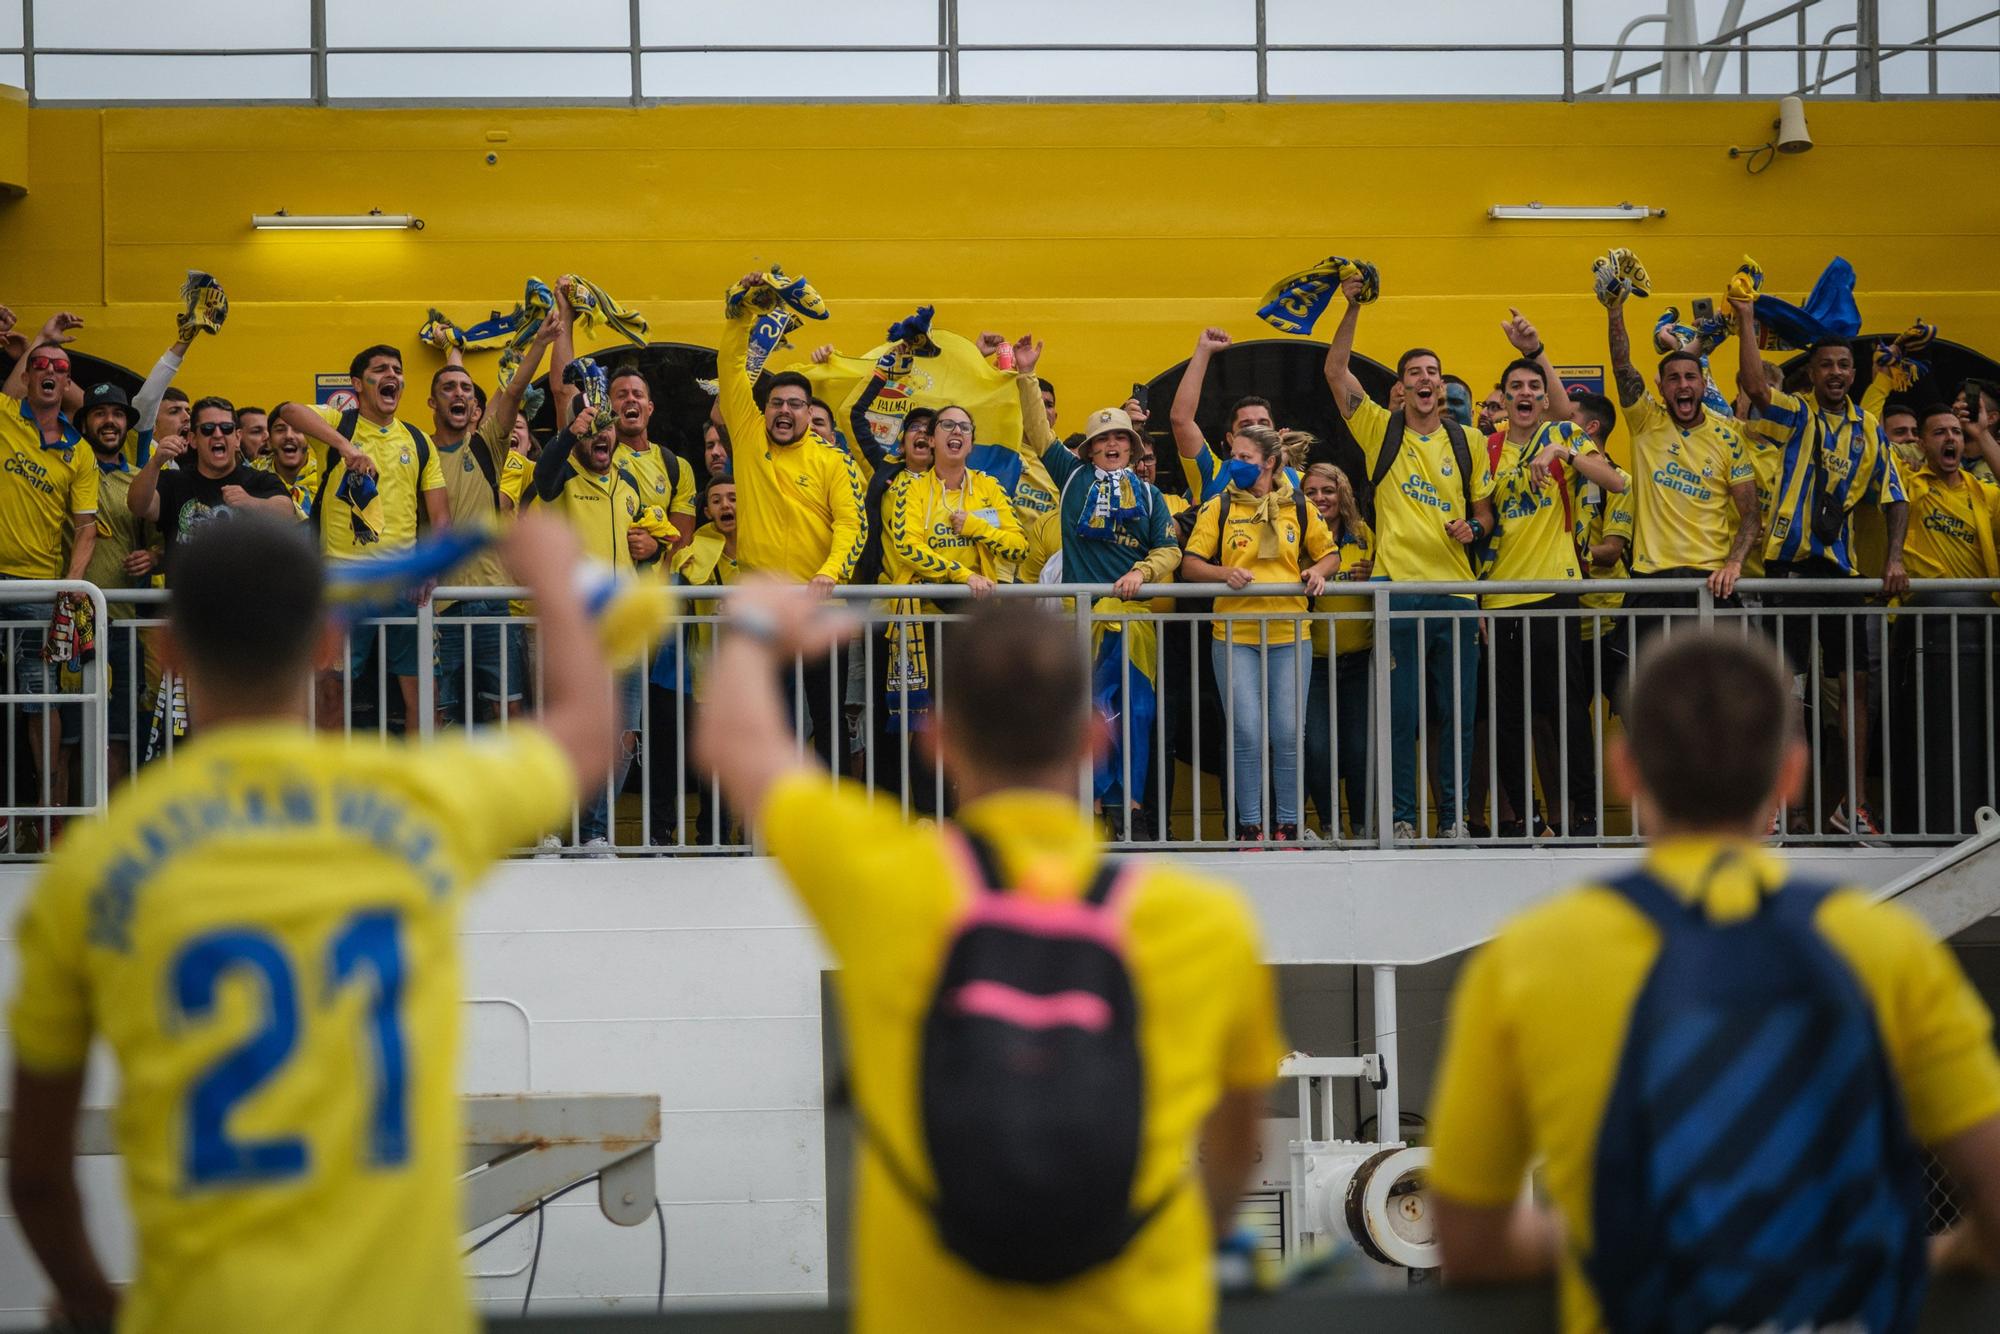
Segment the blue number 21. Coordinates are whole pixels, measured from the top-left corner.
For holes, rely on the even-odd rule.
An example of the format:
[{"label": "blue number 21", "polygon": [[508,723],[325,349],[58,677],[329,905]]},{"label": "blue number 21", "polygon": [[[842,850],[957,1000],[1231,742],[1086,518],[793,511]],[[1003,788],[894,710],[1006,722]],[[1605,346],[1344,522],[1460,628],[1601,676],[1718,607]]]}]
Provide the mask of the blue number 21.
[{"label": "blue number 21", "polygon": [[[301,1137],[231,1138],[226,1127],[230,1109],[269,1080],[290,1056],[298,1040],[300,1018],[295,979],[282,949],[266,932],[237,928],[212,932],[190,941],[176,958],[172,975],[174,999],[183,1020],[199,1021],[212,1015],[222,977],[235,972],[254,973],[263,986],[263,1019],[258,1030],[208,1068],[192,1086],[186,1115],[185,1170],[189,1186],[204,1187],[276,1181],[299,1175],[307,1168],[307,1148]],[[331,942],[327,962],[327,1001],[362,968],[372,972],[373,998],[368,1026],[376,1073],[369,1131],[369,1162],[384,1167],[400,1165],[408,1157],[406,1052],[400,1019],[403,972],[398,919],[391,911],[368,911],[351,916]]]}]

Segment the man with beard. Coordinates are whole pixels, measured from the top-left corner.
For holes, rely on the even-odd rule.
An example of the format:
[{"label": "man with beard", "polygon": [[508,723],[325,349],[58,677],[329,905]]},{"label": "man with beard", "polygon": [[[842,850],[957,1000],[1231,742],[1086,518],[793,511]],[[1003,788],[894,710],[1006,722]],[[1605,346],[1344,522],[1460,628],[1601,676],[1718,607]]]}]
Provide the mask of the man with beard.
[{"label": "man with beard", "polygon": [[[161,553],[151,548],[157,530],[131,511],[127,498],[136,472],[124,450],[134,411],[124,391],[112,383],[99,383],[87,391],[79,417],[83,434],[94,454],[99,468],[99,509],[94,547],[83,577],[105,590],[146,587],[160,564]],[[133,604],[107,604],[109,658],[108,780],[116,784],[130,770],[129,745],[134,734],[136,686],[145,676],[144,658],[136,650]]]},{"label": "man with beard", "polygon": [[[320,530],[323,553],[328,560],[350,560],[404,551],[415,544],[421,517],[440,530],[450,525],[450,510],[442,473],[427,437],[395,416],[406,385],[400,351],[390,345],[373,345],[356,354],[349,366],[354,408],[286,403],[282,418],[316,444],[322,476],[310,511]],[[370,695],[378,643],[383,644],[386,670],[397,678],[406,720],[418,718],[418,675],[435,669],[430,645],[419,646],[415,626],[363,623],[354,630],[347,666],[348,676]],[[318,718],[320,726],[335,729],[344,726],[340,672],[325,672],[320,679]],[[371,500],[361,479],[374,483]]]},{"label": "man with beard", "polygon": [[[477,413],[477,387],[461,364],[453,360],[433,375],[429,404],[433,419],[433,437],[454,526],[492,534],[498,527],[502,503],[493,440],[505,443],[519,416],[519,399],[534,368],[528,364],[509,381],[483,416]],[[438,615],[448,618],[478,618],[489,623],[467,627],[441,621],[437,648],[438,710],[441,720],[471,724],[481,702],[511,714],[518,714],[526,668],[521,629],[492,623],[489,618],[507,618],[508,602],[501,598],[473,598],[437,604]],[[445,587],[501,588],[511,582],[496,550],[488,546],[439,579]],[[471,658],[470,683],[467,679],[467,658]]]},{"label": "man with beard", "polygon": [[[1341,285],[1347,305],[1323,367],[1337,406],[1368,462],[1376,515],[1377,555],[1373,578],[1394,581],[1457,581],[1476,577],[1473,551],[1494,531],[1493,478],[1487,453],[1447,414],[1441,363],[1434,350],[1413,347],[1399,358],[1397,371],[1403,406],[1386,409],[1370,400],[1349,367],[1358,320],[1362,280],[1354,277]],[[1428,696],[1431,716],[1444,720],[1438,752],[1438,833],[1449,838],[1466,834],[1462,800],[1470,774],[1480,651],[1474,620],[1451,614],[1397,618],[1391,622],[1392,685],[1391,698],[1393,820],[1398,841],[1424,836],[1419,809],[1419,715]],[[1404,595],[1391,600],[1394,611],[1461,613],[1475,608],[1468,595]]]},{"label": "man with beard", "polygon": [[318,467],[312,456],[306,436],[283,419],[284,404],[280,403],[270,414],[270,446],[263,459],[251,465],[273,473],[285,487],[302,514],[308,518],[312,516],[311,504],[318,485]]},{"label": "man with beard", "polygon": [[[638,480],[625,468],[614,465],[615,426],[597,421],[597,411],[578,396],[579,410],[560,435],[543,450],[522,507],[541,507],[557,513],[577,536],[585,555],[627,575],[657,566],[676,532],[660,508],[649,504]],[[577,831],[584,848],[610,857],[610,807],[636,750],[644,673],[629,662],[613,663],[621,744],[615,754],[605,788],[593,787]],[[555,846],[544,839],[545,850]]]},{"label": "man with beard", "polygon": [[[1644,580],[1704,577],[1714,598],[1735,606],[1735,586],[1761,529],[1755,469],[1734,426],[1705,407],[1706,378],[1698,354],[1684,349],[1670,352],[1660,359],[1655,398],[1632,362],[1621,293],[1608,304],[1608,337],[1612,373],[1630,433],[1635,524],[1632,566],[1634,585],[1624,604],[1629,608],[1693,609],[1698,600],[1694,593],[1648,591]],[[1641,638],[1662,623],[1657,617],[1635,622],[1632,649],[1636,666]]]},{"label": "man with beard", "polygon": [[725,427],[713,421],[704,422],[702,458],[705,472],[710,480],[731,472],[731,450],[730,439]]},{"label": "man with beard", "polygon": [[237,439],[238,449],[243,462],[254,467],[265,457],[269,447],[269,424],[267,411],[259,407],[239,407],[236,411]]},{"label": "man with beard", "polygon": [[[52,316],[15,365],[0,393],[0,579],[29,580],[80,579],[88,567],[95,547],[100,471],[82,445],[82,436],[61,411],[72,368],[66,347],[83,321],[66,311]],[[44,694],[48,688],[41,630],[10,630],[4,635],[15,693]],[[50,774],[49,761],[60,761],[60,736],[47,756],[42,725],[26,727],[38,774]],[[8,607],[9,618],[46,625],[56,616],[55,602]],[[65,525],[73,525],[74,535],[66,563],[64,557]],[[42,712],[37,703],[17,705],[26,716]],[[63,785],[49,788],[57,803],[67,800]],[[54,781],[61,784],[67,775],[54,774]]]},{"label": "man with beard", "polygon": [[[855,461],[832,441],[810,430],[811,381],[796,371],[769,376],[761,404],[748,369],[753,301],[746,300],[736,316],[726,318],[718,353],[719,405],[733,448],[733,471],[739,494],[739,548],[744,568],[808,585],[820,596],[830,595],[837,585],[848,581],[866,543],[865,487]],[[816,749],[823,763],[836,768],[844,676],[836,654],[804,671],[802,694]],[[752,291],[770,286],[764,274],[746,275],[741,286]]]},{"label": "man with beard", "polygon": [[1963,837],[1975,832],[1974,813],[1995,798],[1988,785],[1987,754],[1993,735],[1994,689],[1986,667],[1992,634],[1991,599],[1984,593],[1930,591],[1930,581],[1999,579],[2000,489],[1969,472],[1963,425],[1949,402],[1936,402],[1924,408],[1920,443],[1926,462],[1904,477],[1911,517],[1903,552],[1912,584],[1891,631],[1890,653],[1893,756],[1889,766],[1897,781],[1884,793],[1890,826],[1898,832]]},{"label": "man with beard", "polygon": [[[1883,592],[1892,598],[1909,587],[1902,556],[1909,514],[1895,457],[1874,414],[1849,400],[1856,373],[1852,349],[1843,337],[1817,339],[1806,355],[1810,394],[1796,395],[1772,386],[1756,346],[1754,307],[1750,300],[1731,299],[1740,327],[1739,387],[1754,409],[1746,428],[1754,447],[1781,453],[1783,464],[1765,543],[1766,576],[1778,579],[1859,579],[1851,513],[1862,504],[1881,506],[1885,528],[1885,561],[1881,573]],[[1869,697],[1864,626],[1840,609],[1865,606],[1868,593],[1766,594],[1765,608],[1814,608],[1828,614],[1782,616],[1780,637],[1795,674],[1811,676],[1816,638],[1818,664],[1827,679],[1849,678],[1841,696],[1854,706],[1843,710],[1847,743],[1824,788],[1844,794],[1826,824],[1833,830],[1863,835],[1879,832],[1867,804]],[[1808,685],[1808,724],[1819,716],[1817,691]]]},{"label": "man with beard", "polygon": [[[159,525],[164,541],[162,564],[167,583],[172,583],[176,548],[188,541],[200,526],[238,508],[265,512],[275,517],[299,517],[298,510],[275,475],[246,467],[237,455],[235,408],[225,399],[204,396],[191,409],[193,436],[155,440],[151,458],[131,481],[126,499],[132,516]],[[170,471],[164,465],[180,460]]]},{"label": "man with beard", "polygon": [[670,554],[684,548],[695,530],[695,482],[691,465],[671,451],[652,442],[648,433],[654,409],[648,382],[639,367],[628,364],[610,374],[609,397],[616,435],[615,460],[638,480],[647,503],[666,512],[676,534],[669,542]]}]

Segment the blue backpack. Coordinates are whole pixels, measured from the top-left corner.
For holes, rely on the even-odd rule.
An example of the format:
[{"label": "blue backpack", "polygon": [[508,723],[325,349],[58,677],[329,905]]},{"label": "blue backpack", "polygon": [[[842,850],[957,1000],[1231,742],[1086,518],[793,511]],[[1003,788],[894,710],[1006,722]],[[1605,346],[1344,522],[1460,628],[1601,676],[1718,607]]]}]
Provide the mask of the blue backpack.
[{"label": "blue backpack", "polygon": [[1832,887],[1794,882],[1765,897],[1755,914],[1739,922],[1716,924],[1642,871],[1610,883],[1661,932],[1660,952],[1637,1000],[1599,1134],[1594,1181],[1594,1248],[1582,1264],[1613,1334],[1696,1334],[1714,1329],[1815,1330],[1833,1326],[1886,1334],[1914,1329],[1927,1277],[1922,1169],[1870,1003],[1850,969],[1817,932],[1812,918]]}]

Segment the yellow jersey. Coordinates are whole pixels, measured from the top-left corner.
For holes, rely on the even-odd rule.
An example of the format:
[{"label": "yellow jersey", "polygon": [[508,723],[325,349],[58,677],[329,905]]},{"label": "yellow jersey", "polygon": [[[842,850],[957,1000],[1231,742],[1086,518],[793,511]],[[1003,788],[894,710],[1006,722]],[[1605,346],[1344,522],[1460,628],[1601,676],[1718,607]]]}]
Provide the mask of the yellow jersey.
[{"label": "yellow jersey", "polygon": [[[1635,489],[1630,474],[1611,464],[1626,481],[1627,490],[1616,493],[1594,486],[1585,486],[1580,497],[1585,546],[1599,545],[1614,537],[1621,537],[1626,541],[1625,558],[1608,567],[1599,567],[1593,563],[1586,566],[1587,581],[1593,585],[1627,580],[1635,524],[1634,511]],[[1607,609],[1623,607],[1624,592],[1584,592],[1579,600],[1587,608]],[[1588,640],[1611,628],[1613,618],[1592,617],[1582,625],[1582,637]]]},{"label": "yellow jersey", "polygon": [[[490,483],[485,469],[475,455],[471,437],[451,446],[434,438],[435,459],[444,482],[452,525],[470,532],[496,534],[501,526],[496,496],[498,472]],[[513,583],[497,551],[491,546],[476,553],[438,580],[442,586],[499,587]],[[490,451],[490,444],[482,438],[480,446]],[[439,607],[451,605],[441,601]]]},{"label": "yellow jersey", "polygon": [[1909,498],[1909,522],[1903,554],[1910,579],[2000,579],[2000,563],[1996,563],[1996,533],[2000,533],[2000,489],[1961,470],[1949,481],[1926,467],[1904,479]]},{"label": "yellow jersey", "polygon": [[[1601,1329],[1597,1304],[1576,1263],[1592,1246],[1592,1179],[1599,1124],[1618,1070],[1629,1018],[1660,947],[1657,929],[1641,911],[1610,888],[1584,887],[1527,910],[1469,961],[1455,990],[1433,1108],[1432,1190],[1465,1204],[1497,1208],[1518,1199],[1529,1163],[1540,1160],[1543,1187],[1563,1219],[1562,1328],[1572,1334]],[[1990,1040],[1991,1018],[1947,949],[1904,909],[1872,902],[1863,890],[1830,894],[1816,911],[1815,927],[1853,972],[1872,1008],[1916,1138],[1932,1146],[2000,1112],[2000,1064]],[[1663,842],[1648,853],[1646,868],[1679,898],[1702,903],[1714,921],[1741,920],[1786,879],[1783,859],[1765,848],[1707,838]]]},{"label": "yellow jersey", "polygon": [[[1299,583],[1304,569],[1320,561],[1337,548],[1331,533],[1315,508],[1280,477],[1261,500],[1231,486],[1200,508],[1186,550],[1220,566],[1248,569],[1257,583]],[[1240,644],[1292,644],[1300,638],[1300,621],[1292,619],[1218,619],[1213,622],[1213,637]],[[1252,617],[1267,613],[1304,613],[1308,601],[1302,596],[1217,597],[1215,609],[1219,614]]]},{"label": "yellow jersey", "polygon": [[[1524,446],[1509,442],[1502,445],[1495,477],[1495,507],[1498,526],[1492,562],[1484,577],[1493,580],[1580,580],[1583,575],[1576,547],[1581,506],[1578,490],[1582,475],[1569,465],[1561,465],[1562,480],[1554,476],[1537,485],[1529,465],[1552,442],[1586,453],[1598,453],[1597,445],[1571,423],[1548,421],[1540,424]],[[1482,595],[1482,606],[1488,609],[1516,607],[1548,600],[1550,593],[1495,593]]]},{"label": "yellow jersey", "polygon": [[1739,525],[1730,487],[1756,479],[1755,469],[1734,426],[1704,407],[1700,421],[1692,428],[1682,428],[1649,392],[1625,409],[1625,422],[1631,436],[1635,523],[1634,572],[1644,574],[1674,569],[1717,570],[1723,566]]},{"label": "yellow jersey", "polygon": [[[884,582],[890,584],[933,583],[966,583],[975,575],[997,580],[1028,554],[1028,544],[1013,508],[1000,484],[991,476],[968,469],[958,487],[945,487],[934,470],[901,474],[890,487],[882,506],[884,533]],[[963,531],[954,533],[950,521],[954,512],[964,511]]]},{"label": "yellow jersey", "polygon": [[[1441,423],[1436,431],[1426,436],[1406,427],[1396,459],[1374,495],[1378,554],[1373,577],[1398,581],[1463,581],[1474,577],[1466,548],[1446,533],[1446,525],[1458,519],[1471,520],[1466,489],[1446,427]],[[1365,396],[1346,422],[1362,451],[1369,475],[1373,475],[1392,419],[1389,411]],[[1473,474],[1470,496],[1474,502],[1492,497],[1494,482],[1486,445],[1473,432],[1466,432]]]},{"label": "yellow jersey", "polygon": [[[1201,1187],[1188,1171],[1199,1130],[1222,1092],[1268,1086],[1284,1049],[1276,1021],[1274,989],[1248,908],[1229,888],[1169,859],[1142,861],[1128,917],[1127,959],[1138,1004],[1140,1051],[1146,1078],[1144,1133],[1133,1196],[1137,1208],[1172,1194],[1120,1256],[1068,1282],[1046,1287],[990,1281],[955,1258],[939,1242],[931,1220],[890,1177],[879,1152],[862,1148],[855,1211],[855,1328],[863,1334],[925,1334],[947,1326],[957,1334],[1075,1331],[1164,1334],[1211,1330],[1215,1312],[1210,1234]],[[896,806],[818,772],[785,778],[773,790],[765,813],[764,835],[835,958],[856,1105],[897,1162],[930,1178],[918,1108],[920,1038],[934,980],[967,889],[956,850],[938,829],[905,822]],[[1044,900],[1081,895],[1103,852],[1073,797],[1013,790],[968,803],[958,818],[990,842],[1016,891]]]},{"label": "yellow jersey", "polygon": [[[1845,399],[1836,413],[1821,408],[1815,399],[1772,390],[1770,402],[1745,425],[1754,445],[1780,459],[1779,481],[1762,540],[1766,562],[1796,562],[1815,558],[1828,560],[1849,574],[1858,572],[1852,533],[1852,517],[1858,507],[1902,502],[1906,499],[1895,457],[1875,415]],[[1815,533],[1812,518],[1817,471],[1825,469],[1824,489],[1831,503],[1842,508],[1840,531],[1828,542]]]},{"label": "yellow jersey", "polygon": [[[576,534],[584,554],[617,570],[630,573],[642,567],[631,555],[627,534],[630,528],[638,527],[660,542],[660,551],[644,563],[648,569],[656,565],[678,535],[662,510],[645,503],[637,479],[614,462],[603,475],[578,467],[572,454],[555,464],[546,453],[537,464],[537,482],[527,490],[525,505],[542,504],[565,520]],[[541,477],[545,472],[554,479],[548,488],[542,488]],[[545,450],[560,449],[560,442],[552,442]],[[544,489],[553,489],[553,495],[544,495]]]},{"label": "yellow jersey", "polygon": [[58,418],[61,441],[46,445],[32,410],[25,402],[0,393],[0,573],[20,579],[60,579],[65,573],[66,534],[70,525],[95,519],[101,474],[94,454],[65,416]]},{"label": "yellow jersey", "polygon": [[747,369],[751,311],[742,317],[725,320],[718,356],[718,395],[732,444],[732,469],[738,488],[738,553],[746,568],[806,582],[821,575],[842,583],[849,579],[866,539],[865,485],[850,455],[810,431],[799,441],[781,447],[770,442]]},{"label": "yellow jersey", "polygon": [[[444,489],[445,484],[434,443],[428,450],[420,450],[410,428],[398,419],[381,426],[357,417],[352,442],[374,462],[382,527],[377,542],[361,543],[355,540],[350,506],[337,494],[347,470],[338,456],[322,455],[322,466],[327,469],[316,492],[314,516],[320,527],[324,555],[331,559],[356,559],[404,549],[415,544],[422,492]],[[328,404],[313,409],[328,425],[338,429],[344,410]]]},{"label": "yellow jersey", "polygon": [[499,466],[499,488],[504,499],[516,507],[520,504],[522,495],[532,477],[534,462],[527,456],[509,449]]},{"label": "yellow jersey", "polygon": [[643,452],[621,442],[614,447],[613,466],[623,466],[639,483],[647,504],[655,507],[670,516],[694,517],[697,491],[692,468],[687,461],[666,448],[650,443]]},{"label": "yellow jersey", "polygon": [[418,748],[356,743],[278,722],[207,728],[168,765],[143,769],[97,822],[74,824],[36,884],[19,924],[20,981],[10,1017],[17,1062],[50,1075],[82,1069],[95,1031],[107,1041],[120,1069],[115,1128],[141,1261],[118,1325],[123,1334],[212,1329],[470,1331],[476,1328],[458,1253],[463,1150],[458,1108],[459,902],[494,859],[566,819],[576,786],[563,751],[527,724]]},{"label": "yellow jersey", "polygon": [[[1373,648],[1373,620],[1345,619],[1331,622],[1332,634],[1328,634],[1329,622],[1313,621],[1311,635],[1315,656],[1326,656],[1330,642],[1335,656]],[[1341,563],[1331,579],[1346,584],[1355,584],[1363,581],[1352,571],[1357,564],[1375,560],[1374,533],[1364,521],[1357,521],[1356,527],[1342,534],[1336,541],[1342,550]],[[1350,612],[1373,613],[1373,597],[1363,594],[1326,594],[1312,602],[1313,611],[1333,613]]]}]

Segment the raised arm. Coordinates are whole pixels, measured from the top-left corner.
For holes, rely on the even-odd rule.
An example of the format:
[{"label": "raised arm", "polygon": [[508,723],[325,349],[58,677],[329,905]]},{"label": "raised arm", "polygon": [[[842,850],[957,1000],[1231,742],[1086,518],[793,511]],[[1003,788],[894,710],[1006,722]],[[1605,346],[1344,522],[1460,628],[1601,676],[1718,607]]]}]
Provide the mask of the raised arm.
[{"label": "raised arm", "polygon": [[1360,380],[1351,373],[1350,364],[1358,322],[1362,280],[1358,277],[1343,281],[1341,290],[1347,304],[1328,349],[1324,365],[1324,375],[1343,419],[1350,418],[1366,397]]},{"label": "raised arm", "polygon": [[714,774],[729,808],[754,824],[759,819],[771,788],[783,778],[820,768],[810,748],[800,748],[793,739],[789,712],[779,692],[780,666],[788,670],[796,659],[817,659],[852,633],[852,619],[798,587],[753,576],[736,585],[736,594],[725,604],[726,616],[694,722],[693,745],[698,763]]},{"label": "raised arm", "polygon": [[1209,327],[1199,335],[1170,407],[1169,419],[1178,452],[1184,458],[1194,458],[1206,443],[1196,422],[1196,415],[1210,362],[1215,353],[1231,345],[1231,336],[1221,328]]},{"label": "raised arm", "polygon": [[1016,373],[1016,383],[1022,418],[1023,429],[1022,450],[1039,457],[1045,454],[1052,445],[1058,444],[1042,398],[1042,388],[1036,372],[1044,344],[1028,332],[1013,344]]},{"label": "raised arm", "polygon": [[164,440],[155,441],[153,450],[146,463],[134,476],[127,493],[127,505],[132,515],[140,521],[159,523],[161,509],[158,490],[162,470],[167,463],[187,453],[190,447],[186,437],[171,437]]},{"label": "raised arm", "polygon": [[160,357],[132,401],[132,415],[135,428],[142,433],[150,432],[166,390],[173,382],[195,337],[194,330],[188,329]]},{"label": "raised arm", "polygon": [[1543,375],[1548,402],[1548,416],[1550,421],[1570,421],[1574,415],[1574,406],[1536,329],[1518,309],[1510,308],[1510,318],[1502,323],[1503,332],[1521,357],[1535,362]]},{"label": "raised arm", "polygon": [[549,396],[554,405],[556,426],[560,431],[574,415],[571,390],[564,379],[569,366],[574,359],[573,328],[574,313],[566,295],[568,275],[561,275],[553,290],[553,308],[544,323],[554,325],[552,337],[553,352],[549,376]]},{"label": "raised arm", "polygon": [[[543,357],[557,336],[553,320],[545,318],[532,338],[515,373],[494,395],[489,406],[489,415],[495,424],[494,438],[504,443],[510,439],[525,393],[532,382]],[[454,345],[447,351],[447,359],[457,356],[462,366],[462,354]]]},{"label": "raised arm", "polygon": [[1771,387],[1766,376],[1762,355],[1757,343],[1753,301],[1732,298],[1730,303],[1738,318],[1738,388],[1757,409],[1768,407],[1772,399]]},{"label": "raised arm", "polygon": [[1624,317],[1624,297],[1620,294],[1608,305],[1608,342],[1612,374],[1621,407],[1630,408],[1645,395],[1644,378],[1632,362],[1629,334]]},{"label": "raised arm", "polygon": [[591,623],[577,585],[578,540],[566,524],[552,517],[528,513],[511,526],[503,538],[502,556],[512,576],[528,589],[539,622],[540,726],[567,755],[580,791],[600,780],[611,761],[615,728],[610,673],[596,629]]},{"label": "raised arm", "polygon": [[[64,311],[52,315],[42,328],[36,339],[27,345],[0,387],[0,392],[18,400],[25,398],[27,390],[27,354],[36,346],[47,344],[66,346],[75,341],[76,331],[82,327],[83,321],[72,313]],[[10,310],[8,314],[10,322],[13,314]]]}]

